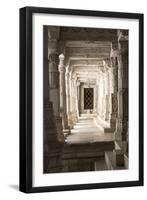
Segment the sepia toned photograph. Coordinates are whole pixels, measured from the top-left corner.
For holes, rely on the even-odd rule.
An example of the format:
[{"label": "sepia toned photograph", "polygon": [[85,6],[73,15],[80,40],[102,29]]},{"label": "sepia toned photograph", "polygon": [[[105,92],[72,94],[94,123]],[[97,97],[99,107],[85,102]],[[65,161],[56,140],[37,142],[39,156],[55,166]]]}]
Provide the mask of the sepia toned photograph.
[{"label": "sepia toned photograph", "polygon": [[43,173],[87,172],[91,171],[120,170],[129,168],[129,139],[128,120],[129,110],[128,106],[129,86],[128,82],[129,64],[128,48],[129,42],[129,31],[122,29],[113,29],[76,27],[56,26],[44,26],[43,27]]},{"label": "sepia toned photograph", "polygon": [[143,49],[143,14],[139,13],[124,13],[104,11],[82,10],[52,8],[26,7],[20,9],[20,191],[29,193],[36,192],[46,192],[91,189],[141,186],[144,184],[143,145],[144,141],[143,136]]}]

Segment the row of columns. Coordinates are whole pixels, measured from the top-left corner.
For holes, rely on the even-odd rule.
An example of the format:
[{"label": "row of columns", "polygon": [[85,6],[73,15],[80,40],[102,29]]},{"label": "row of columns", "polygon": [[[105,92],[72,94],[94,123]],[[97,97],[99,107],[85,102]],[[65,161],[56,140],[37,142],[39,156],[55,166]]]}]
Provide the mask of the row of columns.
[{"label": "row of columns", "polygon": [[[56,171],[60,166],[62,148],[64,141],[64,136],[70,133],[70,130],[76,122],[79,115],[79,108],[80,88],[81,86],[77,78],[73,76],[72,70],[69,70],[69,66],[65,66],[64,62],[65,58],[63,54],[58,54],[59,27],[53,27],[49,29],[45,27],[44,32],[44,38],[47,38],[48,44],[44,45],[45,56],[48,56],[44,60],[44,127],[45,149],[44,156],[48,158],[45,164],[47,170],[52,169],[52,171]],[[95,87],[96,95],[94,100],[98,102],[95,106],[96,113],[104,120],[110,122],[110,128],[104,130],[107,131],[114,132],[114,138],[116,146],[114,152],[116,161],[116,165],[123,165],[123,157],[127,150],[128,115],[128,45],[128,40],[122,40],[120,36],[118,41],[112,42],[111,49],[111,58],[104,61],[102,70],[99,71],[98,76],[97,83]],[[54,165],[51,163],[57,163]]]},{"label": "row of columns", "polygon": [[[111,81],[113,84],[113,89],[111,92],[111,106],[110,125],[110,129],[105,129],[106,133],[109,130],[114,133],[114,136],[115,148],[113,152],[115,167],[128,167],[128,162],[126,165],[124,156],[127,155],[128,158],[128,42],[127,37],[123,37],[123,40],[122,38],[118,36],[118,41],[112,42],[111,47],[111,51],[110,66],[112,70],[112,75],[113,81]],[[123,32],[118,32],[119,35],[119,33],[123,36]]]},{"label": "row of columns", "polygon": [[[110,123],[110,128],[105,128],[105,132],[110,132],[114,133],[115,148],[113,152],[114,154],[114,158],[116,167],[125,165],[124,155],[128,154],[128,42],[127,37],[122,37],[122,38],[118,36],[118,41],[112,42],[111,45],[111,55],[110,59],[106,60],[105,61],[101,71],[98,73],[97,88],[98,97],[97,98],[97,115],[102,119]],[[123,35],[123,33],[120,34]]]},{"label": "row of columns", "polygon": [[102,119],[107,122],[111,123],[112,119],[112,101],[113,87],[113,76],[112,69],[110,65],[110,60],[105,60],[103,63],[102,70],[99,70],[98,74],[97,85],[96,84],[97,91],[97,115]]}]

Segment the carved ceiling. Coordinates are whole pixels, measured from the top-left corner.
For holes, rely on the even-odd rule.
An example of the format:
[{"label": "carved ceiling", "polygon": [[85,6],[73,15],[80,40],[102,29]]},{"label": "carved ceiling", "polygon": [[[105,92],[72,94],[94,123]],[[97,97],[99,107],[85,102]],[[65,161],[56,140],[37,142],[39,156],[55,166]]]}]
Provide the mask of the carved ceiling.
[{"label": "carved ceiling", "polygon": [[77,75],[76,76],[80,82],[85,82],[85,83],[90,80],[96,82],[96,80],[98,77],[99,68],[103,68],[105,63],[104,64],[104,60],[110,58],[111,44],[111,42],[109,41],[91,41],[87,40],[89,41],[66,41],[64,44],[65,49],[64,49],[66,60],[66,66],[67,64],[69,66],[69,70],[72,70],[72,73]]},{"label": "carved ceiling", "polygon": [[[58,41],[58,54],[63,53],[65,56],[65,66],[68,66],[70,71],[80,80],[85,81],[90,79],[94,80],[97,78],[98,74],[98,69],[102,69],[106,63],[109,63],[110,55],[111,55],[112,43],[112,41],[114,45],[118,40],[118,38],[127,38],[126,35],[129,31],[121,32],[120,32],[116,29],[91,28],[77,27],[49,27],[50,31],[49,32],[49,38],[50,46],[53,46],[52,41]],[[104,72],[104,70],[100,70],[99,73]],[[104,60],[108,60],[105,63]]]},{"label": "carved ceiling", "polygon": [[111,41],[116,40],[117,36],[117,30],[115,29],[111,29],[93,28],[75,27],[60,27],[60,40],[81,40],[104,41]]}]

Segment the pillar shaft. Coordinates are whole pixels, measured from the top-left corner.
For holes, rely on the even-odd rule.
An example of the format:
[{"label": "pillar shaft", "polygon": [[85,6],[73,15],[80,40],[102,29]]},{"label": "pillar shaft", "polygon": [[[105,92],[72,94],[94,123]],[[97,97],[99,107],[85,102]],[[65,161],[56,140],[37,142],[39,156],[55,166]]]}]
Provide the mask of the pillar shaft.
[{"label": "pillar shaft", "polygon": [[71,82],[72,80],[72,121],[74,125],[77,121],[78,117],[78,103],[77,96],[78,98],[77,89],[77,81],[76,76],[73,76]]},{"label": "pillar shaft", "polygon": [[118,116],[117,131],[115,136],[116,140],[121,141],[126,140],[127,136],[128,120],[128,76],[127,78],[128,71],[128,67],[126,61],[128,59],[127,52],[125,53],[122,54],[124,55],[119,55],[118,60],[119,60],[118,77]]},{"label": "pillar shaft", "polygon": [[114,131],[115,131],[116,125],[117,114],[118,106],[117,107],[118,103],[117,97],[118,83],[118,69],[117,64],[116,57],[112,57],[111,59],[111,63],[112,77],[112,83],[111,98],[111,113],[110,126],[113,130]]},{"label": "pillar shaft", "polygon": [[62,118],[62,122],[64,134],[68,128],[69,130],[67,118],[66,107],[66,92],[65,77],[65,69],[64,60],[64,56],[62,53],[59,57],[59,67],[58,65],[59,73],[59,77],[60,93],[60,115]]},{"label": "pillar shaft", "polygon": [[77,115],[77,119],[79,116],[79,88],[80,84],[77,79],[76,86],[76,103]]},{"label": "pillar shaft", "polygon": [[54,53],[49,54],[49,87],[50,101],[52,101],[53,102],[54,114],[56,117],[59,116],[59,79],[58,64],[59,60],[58,62],[58,55],[55,51]]},{"label": "pillar shaft", "polygon": [[48,57],[49,65],[48,63],[49,71],[49,93],[50,101],[52,102],[53,106],[54,117],[55,119],[56,128],[58,135],[59,140],[62,140],[63,142],[64,138],[62,132],[62,120],[60,116],[59,109],[59,100],[60,102],[59,95],[59,77],[58,66],[59,62],[58,51],[58,47],[59,31],[60,31],[59,27],[49,27],[48,30]]},{"label": "pillar shaft", "polygon": [[66,88],[66,107],[67,117],[69,120],[70,110],[70,89],[69,74],[69,69],[67,65],[65,74]]},{"label": "pillar shaft", "polygon": [[128,42],[125,36],[125,40],[121,40],[121,37],[119,37],[119,41],[118,46],[119,46],[119,50],[117,58],[118,62],[118,91],[117,95],[118,99],[118,107],[117,122],[115,134],[115,139],[116,147],[115,152],[116,166],[118,166],[125,165],[124,154],[128,153],[127,152],[127,147],[128,127]]},{"label": "pillar shaft", "polygon": [[110,106],[111,108],[110,101],[110,82],[109,77],[110,79],[109,72],[109,66],[106,65],[105,70],[105,120],[108,121],[110,120]]},{"label": "pillar shaft", "polygon": [[[43,78],[44,82],[43,83],[44,105],[44,123],[43,127],[44,133],[44,165],[43,170],[44,168],[44,173],[53,172],[59,172],[62,170],[61,155],[63,143],[62,144],[63,140],[59,135],[59,133],[57,129],[56,119],[54,109],[54,102],[52,98],[51,100],[51,89],[53,89],[57,88],[56,82],[54,81],[55,79],[56,73],[56,68],[53,56],[49,57],[52,53],[52,55],[57,53],[55,50],[55,45],[48,46],[48,42],[51,42],[51,37],[49,36],[52,31],[52,27],[50,30],[47,26],[44,29],[44,61]],[[59,95],[57,95],[56,98],[59,99]],[[51,61],[50,59],[52,57]]]}]

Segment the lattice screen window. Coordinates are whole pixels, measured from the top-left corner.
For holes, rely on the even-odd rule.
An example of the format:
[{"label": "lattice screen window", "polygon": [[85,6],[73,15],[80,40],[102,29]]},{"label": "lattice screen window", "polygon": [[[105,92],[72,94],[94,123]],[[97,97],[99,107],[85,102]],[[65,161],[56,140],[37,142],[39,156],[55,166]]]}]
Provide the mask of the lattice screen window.
[{"label": "lattice screen window", "polygon": [[84,88],[84,109],[93,109],[93,88]]}]

